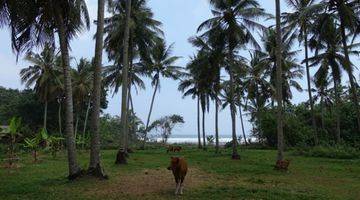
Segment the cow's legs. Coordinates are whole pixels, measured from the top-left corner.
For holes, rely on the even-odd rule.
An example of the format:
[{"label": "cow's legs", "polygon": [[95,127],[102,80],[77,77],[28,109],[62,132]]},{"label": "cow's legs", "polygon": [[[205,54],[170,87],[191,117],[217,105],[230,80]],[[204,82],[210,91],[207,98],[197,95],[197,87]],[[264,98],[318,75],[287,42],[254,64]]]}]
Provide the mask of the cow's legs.
[{"label": "cow's legs", "polygon": [[183,193],[183,186],[184,188],[183,183],[184,179],[182,178],[180,182],[180,192],[179,190],[180,194],[181,196]]},{"label": "cow's legs", "polygon": [[176,187],[175,194],[176,196],[179,192],[181,185],[180,181],[176,181]]}]

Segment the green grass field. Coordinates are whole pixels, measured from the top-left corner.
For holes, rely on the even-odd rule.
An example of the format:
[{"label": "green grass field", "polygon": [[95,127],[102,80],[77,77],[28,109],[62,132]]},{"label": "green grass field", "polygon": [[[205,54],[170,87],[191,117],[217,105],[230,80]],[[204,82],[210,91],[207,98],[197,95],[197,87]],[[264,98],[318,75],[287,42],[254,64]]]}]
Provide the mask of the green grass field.
[{"label": "green grass field", "polygon": [[[67,170],[65,153],[54,159],[49,155],[41,154],[39,163],[33,163],[30,155],[21,155],[20,167],[16,169],[0,168],[0,199],[132,199],[262,199],[360,199],[360,160],[342,160],[293,156],[289,152],[287,156],[291,161],[290,170],[286,172],[280,172],[273,170],[273,166],[277,151],[267,150],[240,150],[242,159],[238,161],[230,160],[229,151],[223,151],[221,155],[215,155],[212,150],[205,152],[200,150],[186,149],[180,154],[187,159],[190,167],[188,176],[185,182],[184,196],[174,197],[174,190],[175,186],[171,172],[166,170],[169,163],[170,154],[166,154],[164,149],[138,151],[131,155],[127,166],[114,166],[115,151],[103,151],[103,164],[110,179],[104,181],[86,177],[70,183],[66,178]],[[83,152],[79,154],[81,164],[85,169],[88,162],[88,153]]]}]

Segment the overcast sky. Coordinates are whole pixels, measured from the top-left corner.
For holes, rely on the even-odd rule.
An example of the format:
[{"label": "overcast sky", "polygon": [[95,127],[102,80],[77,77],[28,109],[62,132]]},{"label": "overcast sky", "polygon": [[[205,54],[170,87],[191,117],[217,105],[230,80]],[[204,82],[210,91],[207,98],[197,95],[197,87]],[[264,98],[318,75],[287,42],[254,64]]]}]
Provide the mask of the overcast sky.
[{"label": "overcast sky", "polygon": [[[168,44],[174,43],[174,55],[183,57],[179,60],[178,65],[185,66],[190,57],[195,51],[193,47],[187,42],[188,38],[194,35],[199,24],[205,20],[211,17],[210,8],[207,0],[149,0],[148,4],[151,8],[155,15],[155,18],[163,23],[162,29],[165,33],[165,37]],[[177,135],[188,135],[197,133],[196,112],[196,102],[189,97],[183,99],[181,93],[177,90],[178,82],[167,80],[161,80],[161,88],[156,97],[153,111],[152,120],[170,114],[181,114],[187,122],[173,132]],[[15,88],[22,89],[25,87],[20,84],[19,73],[20,69],[29,66],[23,61],[16,62],[16,58],[11,50],[10,39],[8,30],[0,30],[0,86],[8,88]],[[82,57],[91,58],[94,54],[94,48],[95,44],[93,38],[96,29],[93,24],[91,30],[82,34],[71,42],[71,56],[75,57],[78,59]],[[147,86],[146,91],[141,91],[133,97],[135,110],[138,116],[145,122],[149,108],[151,97],[153,90],[148,79],[146,80]],[[219,122],[221,135],[231,135],[231,125],[230,114],[228,110],[225,110],[220,113]],[[112,94],[109,94],[109,104],[108,109],[104,112],[113,115],[120,115],[121,92],[112,98]],[[210,112],[206,117],[207,131],[208,135],[214,135],[214,111],[212,104]],[[91,21],[96,20],[97,8],[97,0],[87,0]],[[269,0],[259,0],[260,4],[270,13],[274,13],[275,1]],[[306,99],[306,92],[294,94],[294,102],[299,102]],[[245,129],[248,135],[252,124],[245,122]],[[237,118],[237,133],[239,134],[241,129],[239,121]],[[305,89],[306,83],[305,79],[300,81]],[[286,9],[283,4],[283,11]],[[270,22],[262,22],[267,24]]]}]

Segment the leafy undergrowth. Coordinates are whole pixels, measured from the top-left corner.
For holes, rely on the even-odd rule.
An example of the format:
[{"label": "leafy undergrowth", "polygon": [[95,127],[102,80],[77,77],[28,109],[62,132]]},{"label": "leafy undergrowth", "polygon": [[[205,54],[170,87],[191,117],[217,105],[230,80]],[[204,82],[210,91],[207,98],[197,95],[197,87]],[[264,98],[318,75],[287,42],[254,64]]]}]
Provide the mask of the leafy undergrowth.
[{"label": "leafy undergrowth", "polygon": [[[180,154],[188,160],[190,168],[188,177],[185,181],[184,195],[178,199],[358,199],[360,195],[360,160],[318,158],[287,155],[287,159],[291,159],[290,170],[284,173],[273,170],[274,160],[277,152],[269,150],[240,150],[241,160],[234,161],[230,159],[230,152],[225,150],[219,155],[215,155],[213,150],[204,151],[186,148]],[[171,172],[166,170],[169,163],[169,156],[178,154],[167,154],[164,149],[154,149],[145,151],[137,151],[132,155],[127,166],[114,166],[116,151],[103,151],[102,155],[106,173],[110,176],[109,180],[103,181],[87,177],[69,183],[65,178],[67,174],[66,158],[64,153],[54,160],[47,154],[40,155],[41,162],[33,163],[30,155],[21,155],[20,168],[12,169],[0,168],[0,199],[158,199],[174,199],[174,194],[175,185]],[[89,153],[82,151],[79,155],[81,166],[85,169]]]},{"label": "leafy undergrowth", "polygon": [[321,157],[328,158],[345,159],[349,159],[360,158],[360,150],[355,148],[343,145],[336,145],[334,146],[319,146],[304,148],[295,149],[294,154],[297,155],[312,157]]}]

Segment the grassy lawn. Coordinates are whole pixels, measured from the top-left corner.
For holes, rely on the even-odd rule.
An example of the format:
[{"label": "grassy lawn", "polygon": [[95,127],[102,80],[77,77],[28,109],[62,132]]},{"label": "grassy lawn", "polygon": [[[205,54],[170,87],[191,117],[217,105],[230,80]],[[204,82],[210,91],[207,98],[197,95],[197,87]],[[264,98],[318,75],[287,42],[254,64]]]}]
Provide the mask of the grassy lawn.
[{"label": "grassy lawn", "polygon": [[[292,156],[290,152],[287,156],[291,161],[290,170],[286,173],[273,170],[273,166],[276,152],[269,150],[240,150],[242,159],[238,161],[232,161],[229,156],[230,152],[225,151],[220,155],[215,155],[211,150],[207,152],[187,148],[181,153],[189,162],[190,170],[185,183],[184,195],[175,199],[355,199],[360,199],[360,160],[343,160]],[[62,154],[55,159],[45,154],[40,155],[42,161],[38,163],[33,163],[30,155],[22,155],[19,168],[15,169],[0,168],[0,199],[144,199],[172,199],[175,186],[171,172],[166,170],[170,155],[163,149],[154,150],[138,151],[131,155],[128,165],[124,166],[113,165],[116,151],[103,151],[103,162],[106,172],[110,176],[109,180],[103,181],[91,178],[83,178],[74,182],[68,182],[65,178],[67,174],[66,155]],[[85,168],[88,161],[88,153],[83,152],[79,154],[81,165]]]}]

